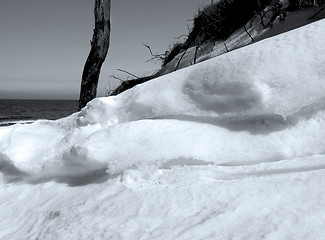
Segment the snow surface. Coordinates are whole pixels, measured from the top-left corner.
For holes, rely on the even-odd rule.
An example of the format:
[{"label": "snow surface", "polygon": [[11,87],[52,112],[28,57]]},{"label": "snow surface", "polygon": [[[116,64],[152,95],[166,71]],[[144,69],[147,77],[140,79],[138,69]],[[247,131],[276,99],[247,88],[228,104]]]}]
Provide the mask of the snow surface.
[{"label": "snow surface", "polygon": [[325,43],[325,19],[312,24],[231,52],[148,82],[114,97],[94,99],[80,112],[63,119],[52,121],[43,120],[27,125],[20,124],[0,128],[0,239],[323,239],[325,216],[325,156]]}]

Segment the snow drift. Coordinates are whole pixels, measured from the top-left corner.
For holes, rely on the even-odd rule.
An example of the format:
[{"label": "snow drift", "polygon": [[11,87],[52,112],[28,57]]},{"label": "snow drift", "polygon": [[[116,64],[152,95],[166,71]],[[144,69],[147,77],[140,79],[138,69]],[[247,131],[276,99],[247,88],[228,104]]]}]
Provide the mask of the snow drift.
[{"label": "snow drift", "polygon": [[[0,236],[8,238],[31,234],[27,239],[50,236],[78,238],[145,239],[286,239],[296,237],[302,239],[319,239],[325,233],[319,222],[325,220],[322,203],[325,195],[323,191],[325,162],[325,46],[325,20],[304,27],[257,43],[145,83],[114,97],[95,99],[78,113],[56,121],[38,121],[32,124],[0,128],[0,170],[2,178],[1,192],[19,193],[21,197],[31,199],[31,204],[24,210],[22,201],[16,199],[15,204],[22,212],[31,211],[33,204],[38,204],[38,197],[48,202],[40,212],[47,211],[48,215],[30,214],[29,218],[47,219],[44,224],[20,229],[17,233],[1,230]],[[82,216],[92,216],[95,220],[90,226],[97,226],[99,231],[77,228],[89,224]],[[10,209],[5,209],[11,198],[2,194],[0,206],[8,214],[12,213]],[[59,183],[85,186],[72,189]],[[47,206],[61,208],[60,212],[51,212]],[[61,198],[44,187],[65,195]],[[65,226],[68,222],[73,229],[69,234]],[[94,204],[90,194],[95,195],[99,203]],[[61,218],[61,223],[47,220],[55,218]],[[17,221],[17,226],[23,226],[27,222]],[[89,183],[99,183],[90,188]],[[80,205],[83,200],[88,207]],[[8,184],[12,184],[11,190],[7,189]],[[73,214],[68,213],[69,206]],[[47,226],[46,231],[40,226]]]},{"label": "snow drift", "polygon": [[325,64],[322,28],[325,21],[321,21],[274,38],[269,39],[169,75],[130,90],[119,96],[97,99],[93,101],[77,115],[58,121],[40,121],[30,125],[17,125],[11,128],[2,130],[1,137],[2,141],[0,152],[7,157],[9,162],[22,171],[34,172],[63,167],[66,171],[68,166],[73,173],[77,168],[81,171],[93,170],[107,166],[110,173],[116,173],[132,167],[147,163],[160,165],[174,159],[183,158],[218,164],[235,164],[235,162],[270,161],[307,156],[311,153],[323,153],[325,144],[323,123],[324,125],[325,91],[324,64]]}]

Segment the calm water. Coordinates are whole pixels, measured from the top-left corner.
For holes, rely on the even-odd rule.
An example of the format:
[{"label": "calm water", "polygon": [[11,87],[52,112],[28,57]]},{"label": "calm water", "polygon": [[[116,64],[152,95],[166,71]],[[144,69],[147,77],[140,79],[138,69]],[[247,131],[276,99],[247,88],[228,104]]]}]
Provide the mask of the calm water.
[{"label": "calm water", "polygon": [[0,127],[14,124],[18,122],[31,122],[38,119],[47,119],[52,120],[60,118],[65,117],[75,112],[77,112],[78,108],[78,101],[74,100],[8,100],[0,99]]}]

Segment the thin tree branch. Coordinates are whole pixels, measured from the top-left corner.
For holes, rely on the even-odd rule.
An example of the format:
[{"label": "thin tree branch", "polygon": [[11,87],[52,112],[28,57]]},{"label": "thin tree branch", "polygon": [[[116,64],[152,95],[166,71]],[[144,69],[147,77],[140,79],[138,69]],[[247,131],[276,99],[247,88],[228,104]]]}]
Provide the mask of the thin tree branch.
[{"label": "thin tree branch", "polygon": [[125,70],[121,69],[116,69],[119,71],[123,72],[132,76],[138,79],[139,79],[139,77]]},{"label": "thin tree branch", "polygon": [[153,58],[152,58],[148,61],[151,61],[155,59],[159,60],[160,61],[164,61],[165,59],[165,54],[154,54],[151,49],[150,46],[149,46],[145,44],[142,45],[144,46],[149,50],[150,54]]},{"label": "thin tree branch", "polygon": [[122,83],[124,83],[125,80],[124,80],[119,77],[117,77],[113,75],[110,76],[112,77],[117,80],[118,80]]}]

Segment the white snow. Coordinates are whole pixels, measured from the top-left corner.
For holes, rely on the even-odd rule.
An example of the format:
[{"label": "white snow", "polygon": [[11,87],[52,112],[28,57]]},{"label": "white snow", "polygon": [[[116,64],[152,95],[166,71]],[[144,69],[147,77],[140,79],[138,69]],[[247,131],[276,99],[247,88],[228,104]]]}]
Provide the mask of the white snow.
[{"label": "white snow", "polygon": [[325,137],[325,19],[312,24],[231,52],[145,83],[114,97],[94,99],[80,112],[56,121],[37,121],[31,124],[18,124],[0,129],[0,239],[322,239],[324,235],[325,209],[324,205],[325,195]]}]

